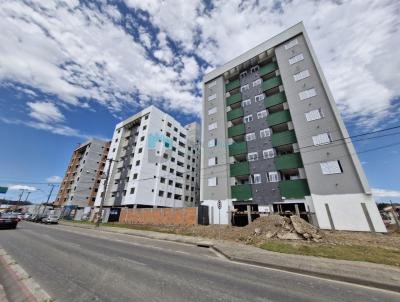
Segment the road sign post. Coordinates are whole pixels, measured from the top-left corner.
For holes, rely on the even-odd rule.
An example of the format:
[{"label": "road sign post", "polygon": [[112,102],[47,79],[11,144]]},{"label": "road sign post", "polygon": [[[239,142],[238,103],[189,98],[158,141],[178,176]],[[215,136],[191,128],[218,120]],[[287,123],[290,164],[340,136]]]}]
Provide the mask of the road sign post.
[{"label": "road sign post", "polygon": [[221,229],[220,216],[220,212],[222,207],[222,203],[221,200],[218,200],[217,204],[219,216],[219,240],[221,240]]}]

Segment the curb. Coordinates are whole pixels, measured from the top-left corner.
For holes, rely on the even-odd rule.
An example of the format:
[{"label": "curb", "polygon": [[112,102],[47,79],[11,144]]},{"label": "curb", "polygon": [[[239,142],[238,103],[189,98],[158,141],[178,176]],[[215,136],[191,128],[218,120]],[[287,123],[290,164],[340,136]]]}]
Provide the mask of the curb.
[{"label": "curb", "polygon": [[[363,279],[356,278],[340,275],[319,272],[281,265],[270,263],[266,263],[240,258],[230,256],[212,243],[210,242],[200,240],[196,242],[193,240],[173,239],[165,238],[156,238],[155,236],[140,234],[132,234],[99,228],[99,230],[106,232],[128,235],[145,238],[189,244],[205,248],[209,248],[220,254],[228,260],[235,262],[273,269],[288,272],[295,273],[308,276],[317,277],[325,279],[349,283],[364,286],[391,291],[398,293],[400,292],[400,286],[390,284],[386,284]],[[63,225],[95,230],[97,229],[79,225],[67,224],[60,224]]]},{"label": "curb", "polygon": [[[27,296],[27,301],[31,300],[32,297],[35,301],[42,302],[50,302],[54,301],[26,271],[7,253],[4,249],[0,248],[0,263],[4,264],[7,270],[15,277],[16,281],[20,283],[24,290],[26,290]],[[1,302],[2,294],[1,290],[2,286],[0,285],[0,300]]]},{"label": "curb", "polygon": [[252,265],[262,267],[274,269],[282,271],[304,275],[313,277],[317,277],[329,280],[331,280],[354,284],[364,286],[385,290],[392,291],[398,293],[400,292],[400,286],[380,283],[368,280],[350,277],[325,273],[318,272],[291,267],[274,264],[270,263],[266,263],[240,258],[232,257],[228,255],[224,252],[215,246],[212,246],[212,249],[224,256],[228,260],[240,263]]}]

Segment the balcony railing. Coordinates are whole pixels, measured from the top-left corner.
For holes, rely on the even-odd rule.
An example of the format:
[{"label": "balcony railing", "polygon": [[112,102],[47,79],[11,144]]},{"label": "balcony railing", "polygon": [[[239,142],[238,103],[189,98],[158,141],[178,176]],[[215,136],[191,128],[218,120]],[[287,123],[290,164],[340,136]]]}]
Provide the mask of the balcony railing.
[{"label": "balcony railing", "polygon": [[239,102],[241,102],[241,93],[237,93],[233,95],[232,95],[227,98],[226,99],[226,105],[229,106]]},{"label": "balcony railing", "polygon": [[270,63],[260,68],[259,72],[261,77],[262,76],[263,76],[272,72],[278,69],[278,66],[276,62],[271,62],[273,63]]},{"label": "balcony railing", "polygon": [[235,163],[230,165],[230,176],[232,177],[249,175],[250,173],[250,171],[249,162],[245,161],[246,162],[241,162]]},{"label": "balcony railing", "polygon": [[266,108],[269,108],[276,105],[281,104],[287,101],[286,96],[284,92],[280,92],[273,95],[266,98],[265,97],[264,103]]},{"label": "balcony railing", "polygon": [[277,112],[269,114],[266,119],[268,124],[270,127],[291,121],[291,116],[289,110],[284,110]]},{"label": "balcony railing", "polygon": [[237,108],[228,112],[227,113],[227,119],[230,121],[244,116],[244,113],[243,108],[239,107],[240,108]]},{"label": "balcony railing", "polygon": [[232,198],[236,199],[237,201],[241,201],[250,200],[248,199],[252,198],[252,192],[251,185],[249,184],[245,184],[241,185],[231,186],[231,192]]},{"label": "balcony railing", "polygon": [[225,89],[227,93],[228,92],[236,88],[240,87],[240,81],[239,79],[228,83],[228,84],[225,85]]},{"label": "balcony railing", "polygon": [[287,199],[294,199],[303,198],[310,195],[310,192],[308,184],[306,179],[298,179],[296,180],[289,180],[281,181],[279,185],[282,197],[286,198]]},{"label": "balcony railing", "polygon": [[302,168],[303,166],[302,160],[300,154],[301,153],[291,153],[293,154],[288,154],[276,157],[275,160],[277,170],[285,170],[289,169]]},{"label": "balcony railing", "polygon": [[292,144],[297,142],[296,136],[294,130],[288,130],[290,131],[286,131],[278,133],[274,133],[271,138],[273,148],[274,147],[276,147],[284,145]]},{"label": "balcony railing", "polygon": [[230,145],[229,146],[229,156],[234,156],[244,154],[248,153],[247,152],[247,143],[245,142],[241,142],[239,143],[234,143]]},{"label": "balcony railing", "polygon": [[267,80],[262,83],[262,90],[265,91],[276,87],[282,84],[281,78],[282,77],[278,76]]},{"label": "balcony railing", "polygon": [[244,124],[240,124],[228,128],[228,137],[230,138],[241,135],[245,134],[245,126]]}]

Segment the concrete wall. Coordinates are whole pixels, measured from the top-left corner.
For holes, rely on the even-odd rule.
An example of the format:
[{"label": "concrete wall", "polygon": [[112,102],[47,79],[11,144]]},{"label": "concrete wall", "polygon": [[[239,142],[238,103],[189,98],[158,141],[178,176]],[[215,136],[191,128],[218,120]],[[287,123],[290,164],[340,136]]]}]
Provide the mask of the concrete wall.
[{"label": "concrete wall", "polygon": [[119,223],[124,224],[132,224],[155,225],[197,225],[197,208],[150,208],[134,209],[122,208],[120,214]]}]

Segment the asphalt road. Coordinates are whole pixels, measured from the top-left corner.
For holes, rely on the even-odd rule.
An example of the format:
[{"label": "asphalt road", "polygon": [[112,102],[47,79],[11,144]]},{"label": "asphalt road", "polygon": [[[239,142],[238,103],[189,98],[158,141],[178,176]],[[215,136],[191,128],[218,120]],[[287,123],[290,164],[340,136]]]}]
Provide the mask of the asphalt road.
[{"label": "asphalt road", "polygon": [[25,222],[20,224],[17,230],[0,230],[0,245],[57,301],[147,301],[208,301],[319,301],[400,301],[400,294],[391,292],[285,272],[231,262],[220,257],[208,249],[182,244],[76,228],[67,226],[49,226]]}]

